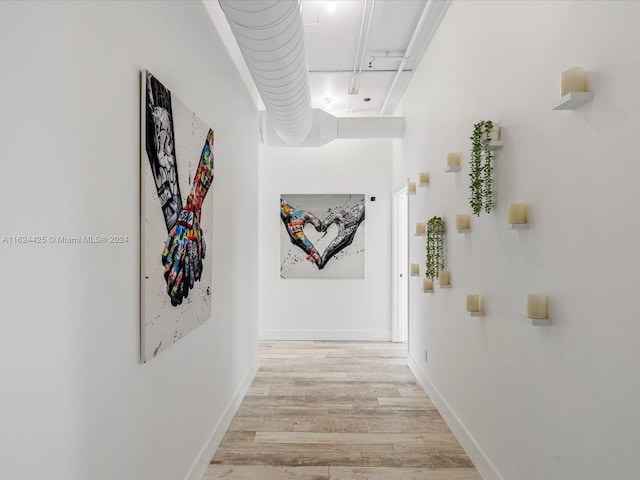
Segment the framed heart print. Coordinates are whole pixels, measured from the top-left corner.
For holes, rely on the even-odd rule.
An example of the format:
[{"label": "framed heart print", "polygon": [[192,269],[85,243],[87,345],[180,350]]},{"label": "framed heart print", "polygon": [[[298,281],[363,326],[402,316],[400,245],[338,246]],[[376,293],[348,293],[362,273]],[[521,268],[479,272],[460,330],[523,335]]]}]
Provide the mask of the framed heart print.
[{"label": "framed heart print", "polygon": [[364,278],[364,252],[365,238],[364,231],[365,205],[364,194],[284,194],[280,196],[281,248],[280,277],[285,279],[306,278],[331,278],[358,279]]}]

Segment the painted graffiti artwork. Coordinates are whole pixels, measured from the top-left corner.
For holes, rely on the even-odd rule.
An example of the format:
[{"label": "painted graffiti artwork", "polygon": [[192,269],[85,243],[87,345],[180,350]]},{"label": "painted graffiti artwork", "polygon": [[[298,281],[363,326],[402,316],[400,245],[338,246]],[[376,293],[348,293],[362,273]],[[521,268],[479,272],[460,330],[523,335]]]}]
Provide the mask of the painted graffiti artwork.
[{"label": "painted graffiti artwork", "polygon": [[141,111],[142,148],[141,157],[141,215],[143,224],[141,230],[141,358],[144,363],[211,317],[212,271],[207,250],[212,244],[212,195],[209,191],[213,183],[214,167],[214,131],[172,95],[170,91],[149,72],[143,70]]},{"label": "painted graffiti artwork", "polygon": [[281,252],[280,275],[284,279],[301,278],[364,278],[364,235],[365,203],[363,194],[282,194],[280,200],[281,236]]}]

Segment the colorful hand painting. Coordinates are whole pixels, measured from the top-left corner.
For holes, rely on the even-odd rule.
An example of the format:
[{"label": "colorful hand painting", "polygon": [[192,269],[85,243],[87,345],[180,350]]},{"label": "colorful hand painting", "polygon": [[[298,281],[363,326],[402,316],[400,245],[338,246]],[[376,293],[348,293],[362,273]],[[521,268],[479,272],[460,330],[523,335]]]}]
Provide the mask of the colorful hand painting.
[{"label": "colorful hand painting", "polygon": [[[149,72],[144,72],[143,103],[143,140],[145,147],[143,154],[143,200],[142,213],[145,224],[142,233],[143,240],[142,311],[142,360],[146,361],[208,319],[211,313],[211,266],[204,263],[207,245],[211,243],[211,201],[206,198],[214,178],[214,132],[172,95],[170,91]],[[180,187],[191,190],[184,203]],[[149,179],[154,188],[156,200],[152,201]],[[158,212],[164,221],[159,224]],[[164,234],[159,225],[163,225]]]},{"label": "colorful hand painting", "polygon": [[[281,278],[364,278],[364,232],[359,228],[364,219],[364,195],[281,195],[280,214],[286,235],[281,242]],[[325,240],[330,241],[321,253],[320,243]],[[347,249],[357,237],[355,248]],[[309,239],[310,235],[316,235],[316,239]],[[307,223],[313,227],[305,230]],[[302,258],[300,250],[306,254]],[[313,265],[318,269],[309,269]]]},{"label": "colorful hand painting", "polygon": [[179,215],[175,226],[170,230],[162,256],[162,262],[165,267],[165,279],[167,283],[167,292],[171,299],[172,305],[176,306],[182,303],[182,299],[188,296],[189,289],[193,288],[195,281],[200,281],[206,249],[206,243],[200,227],[200,223],[202,204],[213,179],[213,156],[214,132],[210,129],[201,155],[199,166],[194,179],[193,186],[186,203]]}]

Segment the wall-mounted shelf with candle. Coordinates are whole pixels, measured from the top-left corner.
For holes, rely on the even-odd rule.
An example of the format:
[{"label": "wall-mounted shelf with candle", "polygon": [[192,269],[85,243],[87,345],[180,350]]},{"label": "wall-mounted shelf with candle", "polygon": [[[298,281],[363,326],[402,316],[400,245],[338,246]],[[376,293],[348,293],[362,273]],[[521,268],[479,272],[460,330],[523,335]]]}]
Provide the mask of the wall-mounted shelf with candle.
[{"label": "wall-mounted shelf with candle", "polygon": [[410,275],[413,276],[419,276],[420,274],[419,268],[419,264],[415,263],[411,263],[410,266]]},{"label": "wall-mounted shelf with candle", "polygon": [[423,280],[423,292],[426,293],[433,293],[433,286],[434,284],[432,279],[426,278],[424,279]]},{"label": "wall-mounted shelf with candle", "polygon": [[449,173],[457,172],[461,170],[460,161],[460,153],[454,152],[447,154],[447,168],[446,172]]},{"label": "wall-mounted shelf with candle", "polygon": [[525,229],[529,228],[528,220],[527,203],[508,203],[508,222],[509,228],[514,229]]},{"label": "wall-mounted shelf with candle", "polygon": [[426,234],[427,227],[426,223],[416,223],[415,234],[417,236],[425,236]]},{"label": "wall-mounted shelf with candle", "polygon": [[461,233],[467,233],[471,231],[470,226],[470,215],[466,214],[458,214],[456,217],[456,227],[458,232]]},{"label": "wall-mounted shelf with candle", "polygon": [[489,141],[487,145],[488,150],[495,151],[503,147],[505,145],[501,139],[501,126],[497,123],[493,123],[493,127],[489,135]]},{"label": "wall-mounted shelf with candle", "polygon": [[547,326],[552,324],[551,320],[548,316],[548,296],[541,294],[529,294],[527,298],[527,311],[526,315],[520,316],[522,320],[534,326]]},{"label": "wall-mounted shelf with candle", "polygon": [[411,195],[415,195],[416,193],[416,183],[409,180],[408,178],[407,183],[407,194]]},{"label": "wall-mounted shelf with candle", "polygon": [[450,272],[445,270],[441,270],[439,273],[438,278],[438,282],[440,286],[440,288],[451,288],[450,277]]},{"label": "wall-mounted shelf with candle", "polygon": [[474,294],[468,294],[466,297],[466,309],[472,317],[481,317],[485,316],[484,312],[481,307],[481,299],[480,295]]},{"label": "wall-mounted shelf with candle", "polygon": [[427,172],[421,172],[419,175],[419,181],[417,186],[420,187],[425,187],[429,186],[430,182],[430,174]]},{"label": "wall-mounted shelf with candle", "polygon": [[589,92],[587,86],[587,81],[585,71],[580,67],[574,67],[561,73],[561,98],[552,105],[552,110],[572,110],[593,99],[593,93]]}]

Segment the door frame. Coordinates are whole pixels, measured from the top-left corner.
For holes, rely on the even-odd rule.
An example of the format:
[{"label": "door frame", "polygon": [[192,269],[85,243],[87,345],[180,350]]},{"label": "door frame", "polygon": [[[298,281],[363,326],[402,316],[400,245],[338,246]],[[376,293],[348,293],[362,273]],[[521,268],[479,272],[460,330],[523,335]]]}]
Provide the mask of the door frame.
[{"label": "door frame", "polygon": [[408,201],[407,188],[405,187],[394,194],[392,210],[392,273],[392,342],[408,342],[409,335],[408,318],[408,259],[409,247],[408,224]]}]

